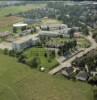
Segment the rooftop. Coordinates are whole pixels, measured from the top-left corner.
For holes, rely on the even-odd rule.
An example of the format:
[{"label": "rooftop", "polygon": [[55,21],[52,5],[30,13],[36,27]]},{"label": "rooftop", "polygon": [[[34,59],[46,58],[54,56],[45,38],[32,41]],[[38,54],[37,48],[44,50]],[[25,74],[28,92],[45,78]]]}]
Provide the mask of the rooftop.
[{"label": "rooftop", "polygon": [[38,37],[37,38],[38,34],[34,34],[36,35],[28,35],[16,38],[14,41],[14,43],[20,44],[25,42],[31,39],[36,40]]},{"label": "rooftop", "polygon": [[12,27],[23,27],[29,25],[25,23],[17,23],[12,25],[14,26]]},{"label": "rooftop", "polygon": [[59,33],[60,32],[53,31],[40,31],[39,34],[42,35],[55,35],[53,34],[58,35]]}]

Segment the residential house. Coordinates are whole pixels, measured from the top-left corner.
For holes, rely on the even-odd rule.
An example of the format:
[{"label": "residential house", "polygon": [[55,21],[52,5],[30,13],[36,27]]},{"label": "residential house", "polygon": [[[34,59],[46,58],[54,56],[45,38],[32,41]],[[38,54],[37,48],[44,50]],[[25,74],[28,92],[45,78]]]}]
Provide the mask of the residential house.
[{"label": "residential house", "polygon": [[76,79],[82,81],[87,81],[89,77],[88,73],[85,71],[81,71],[76,75]]}]

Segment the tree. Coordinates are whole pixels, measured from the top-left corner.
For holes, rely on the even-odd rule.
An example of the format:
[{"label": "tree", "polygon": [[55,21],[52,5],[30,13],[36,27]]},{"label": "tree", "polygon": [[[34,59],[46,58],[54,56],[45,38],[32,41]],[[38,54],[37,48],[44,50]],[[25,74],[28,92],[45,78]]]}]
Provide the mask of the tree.
[{"label": "tree", "polygon": [[81,30],[84,35],[89,35],[89,31],[87,26],[85,25],[83,26],[82,26]]},{"label": "tree", "polygon": [[9,52],[7,48],[4,49],[4,53],[6,56]]},{"label": "tree", "polygon": [[26,30],[26,26],[25,26],[21,28],[21,32],[22,31]]},{"label": "tree", "polygon": [[74,32],[77,31],[73,28],[71,29],[70,29],[68,33],[69,33],[70,38],[73,38],[74,36]]},{"label": "tree", "polygon": [[47,56],[48,56],[46,52],[45,52],[44,56],[47,58]]},{"label": "tree", "polygon": [[23,63],[27,62],[25,60],[26,57],[24,55],[20,55],[18,58],[18,61]]},{"label": "tree", "polygon": [[39,57],[35,57],[30,61],[29,65],[33,68],[37,68],[40,64],[40,60]]},{"label": "tree", "polygon": [[51,58],[55,58],[55,50],[54,50],[50,52],[50,54]]},{"label": "tree", "polygon": [[16,54],[16,52],[14,50],[10,50],[9,53],[10,56],[15,56]]},{"label": "tree", "polygon": [[13,33],[17,33],[17,28],[15,27],[13,27]]}]

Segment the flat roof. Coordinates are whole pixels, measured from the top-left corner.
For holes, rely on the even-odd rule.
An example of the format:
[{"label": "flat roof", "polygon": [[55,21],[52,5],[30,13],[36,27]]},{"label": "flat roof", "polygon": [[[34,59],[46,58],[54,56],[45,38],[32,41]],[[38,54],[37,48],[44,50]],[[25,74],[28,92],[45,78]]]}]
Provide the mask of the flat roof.
[{"label": "flat roof", "polygon": [[12,25],[14,26],[12,27],[23,27],[29,25],[25,23],[17,23]]},{"label": "flat roof", "polygon": [[53,31],[40,31],[39,34],[42,35],[59,35],[59,32]]},{"label": "flat roof", "polygon": [[13,42],[14,43],[20,44],[25,42],[31,39],[34,40],[38,39],[37,35],[38,37],[38,34],[34,34],[36,35],[28,35],[16,38]]}]

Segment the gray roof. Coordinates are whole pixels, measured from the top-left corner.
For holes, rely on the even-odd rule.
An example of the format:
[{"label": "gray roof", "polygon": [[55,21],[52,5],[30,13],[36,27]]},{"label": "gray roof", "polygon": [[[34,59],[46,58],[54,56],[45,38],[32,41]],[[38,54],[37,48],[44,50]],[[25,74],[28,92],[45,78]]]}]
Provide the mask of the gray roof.
[{"label": "gray roof", "polygon": [[83,81],[86,81],[88,78],[88,73],[84,71],[80,71],[76,76],[76,79]]},{"label": "gray roof", "polygon": [[63,71],[62,69],[62,74],[66,76],[69,76],[73,73],[74,69],[73,67],[69,67],[65,68]]}]

